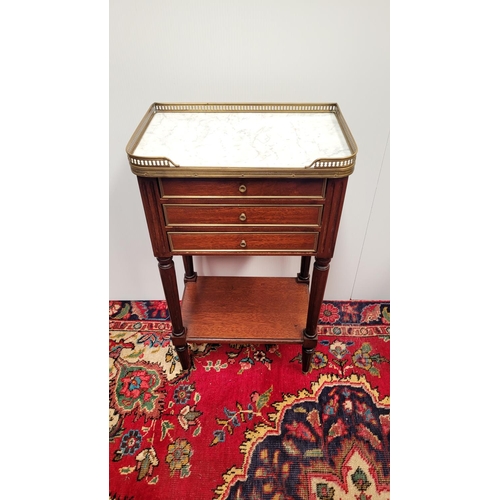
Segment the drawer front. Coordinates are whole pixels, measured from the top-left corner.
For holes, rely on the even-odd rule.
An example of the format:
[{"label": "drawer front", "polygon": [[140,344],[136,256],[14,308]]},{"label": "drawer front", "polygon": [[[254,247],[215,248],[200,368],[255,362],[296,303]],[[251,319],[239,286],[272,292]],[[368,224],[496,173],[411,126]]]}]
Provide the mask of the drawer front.
[{"label": "drawer front", "polygon": [[236,233],[198,232],[180,233],[171,232],[168,235],[172,251],[194,251],[210,253],[210,252],[229,251],[238,253],[253,252],[314,252],[317,248],[318,233],[248,233],[242,232]]},{"label": "drawer front", "polygon": [[300,225],[319,227],[321,221],[322,205],[297,206],[269,205],[271,206],[245,205],[232,206],[228,205],[168,205],[163,205],[167,226],[198,225],[283,225],[302,226]]},{"label": "drawer front", "polygon": [[212,198],[216,197],[231,198],[317,198],[324,198],[325,179],[255,179],[251,178],[241,179],[234,178],[224,179],[212,179],[160,178],[160,191],[162,199],[169,198]]}]

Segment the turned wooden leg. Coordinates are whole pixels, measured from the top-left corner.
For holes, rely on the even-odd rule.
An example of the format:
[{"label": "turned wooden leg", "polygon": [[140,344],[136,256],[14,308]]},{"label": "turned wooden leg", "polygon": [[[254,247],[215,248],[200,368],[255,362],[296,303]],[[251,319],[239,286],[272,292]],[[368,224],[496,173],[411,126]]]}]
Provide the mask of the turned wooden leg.
[{"label": "turned wooden leg", "polygon": [[309,370],[311,359],[317,344],[317,328],[320,310],[322,304],[327,281],[330,264],[331,259],[317,258],[315,260],[311,284],[307,318],[306,327],[303,333],[302,362],[302,369],[305,374]]},{"label": "turned wooden leg", "polygon": [[197,274],[194,270],[193,260],[193,256],[187,255],[189,256],[183,256],[183,262],[185,271],[184,278],[184,282],[196,282],[197,278]]},{"label": "turned wooden leg", "polygon": [[301,262],[300,273],[297,274],[297,279],[296,277],[297,282],[301,283],[305,283],[309,284],[310,275],[309,274],[311,258],[310,256],[302,256],[301,258]]},{"label": "turned wooden leg", "polygon": [[191,363],[186,337],[186,330],[183,325],[174,263],[172,257],[166,258],[157,258],[163,287],[171,319],[173,329],[172,338],[173,343],[180,360],[182,368],[185,370],[190,369]]}]

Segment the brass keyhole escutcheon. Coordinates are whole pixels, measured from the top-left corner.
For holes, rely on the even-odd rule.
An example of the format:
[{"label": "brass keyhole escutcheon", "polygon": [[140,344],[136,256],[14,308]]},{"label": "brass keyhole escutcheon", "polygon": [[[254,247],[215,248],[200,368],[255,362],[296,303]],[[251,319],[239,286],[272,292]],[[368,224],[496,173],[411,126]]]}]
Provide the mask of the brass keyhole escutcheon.
[{"label": "brass keyhole escutcheon", "polygon": [[244,240],[243,239],[240,243],[240,247],[245,248],[247,245],[246,241]]},{"label": "brass keyhole escutcheon", "polygon": [[247,188],[246,187],[245,185],[241,185],[239,186],[239,190],[241,193],[245,193]]},{"label": "brass keyhole escutcheon", "polygon": [[246,215],[245,213],[241,213],[239,217],[240,221],[244,222],[246,219]]}]

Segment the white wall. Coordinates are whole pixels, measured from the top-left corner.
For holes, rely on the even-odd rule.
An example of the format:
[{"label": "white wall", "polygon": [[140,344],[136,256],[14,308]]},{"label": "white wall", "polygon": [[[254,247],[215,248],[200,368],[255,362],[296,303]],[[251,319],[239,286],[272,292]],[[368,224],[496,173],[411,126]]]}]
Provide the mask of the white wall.
[{"label": "white wall", "polygon": [[[164,298],[155,258],[152,253],[136,178],[130,171],[125,152],[127,142],[149,106],[156,102],[337,102],[359,147],[355,171],[350,177],[325,299],[334,300],[358,299],[389,300],[389,0],[273,0],[238,1],[234,0],[110,0],[110,145],[109,249],[110,253],[109,299],[151,300]],[[197,257],[194,262],[199,274],[295,276],[299,268],[299,257]],[[174,257],[182,291],[182,259]]]}]

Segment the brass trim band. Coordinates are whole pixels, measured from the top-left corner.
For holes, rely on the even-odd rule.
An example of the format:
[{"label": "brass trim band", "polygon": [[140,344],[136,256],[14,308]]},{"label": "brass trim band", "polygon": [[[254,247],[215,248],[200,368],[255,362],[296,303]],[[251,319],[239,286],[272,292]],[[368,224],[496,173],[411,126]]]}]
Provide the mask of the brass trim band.
[{"label": "brass trim band", "polygon": [[135,175],[145,177],[153,177],[157,178],[162,177],[203,178],[282,178],[280,177],[291,178],[313,177],[322,178],[341,178],[351,175],[354,170],[354,164],[345,167],[303,168],[285,168],[281,167],[277,168],[263,167],[184,167],[152,166],[145,165],[141,166],[131,164],[131,170]]}]

